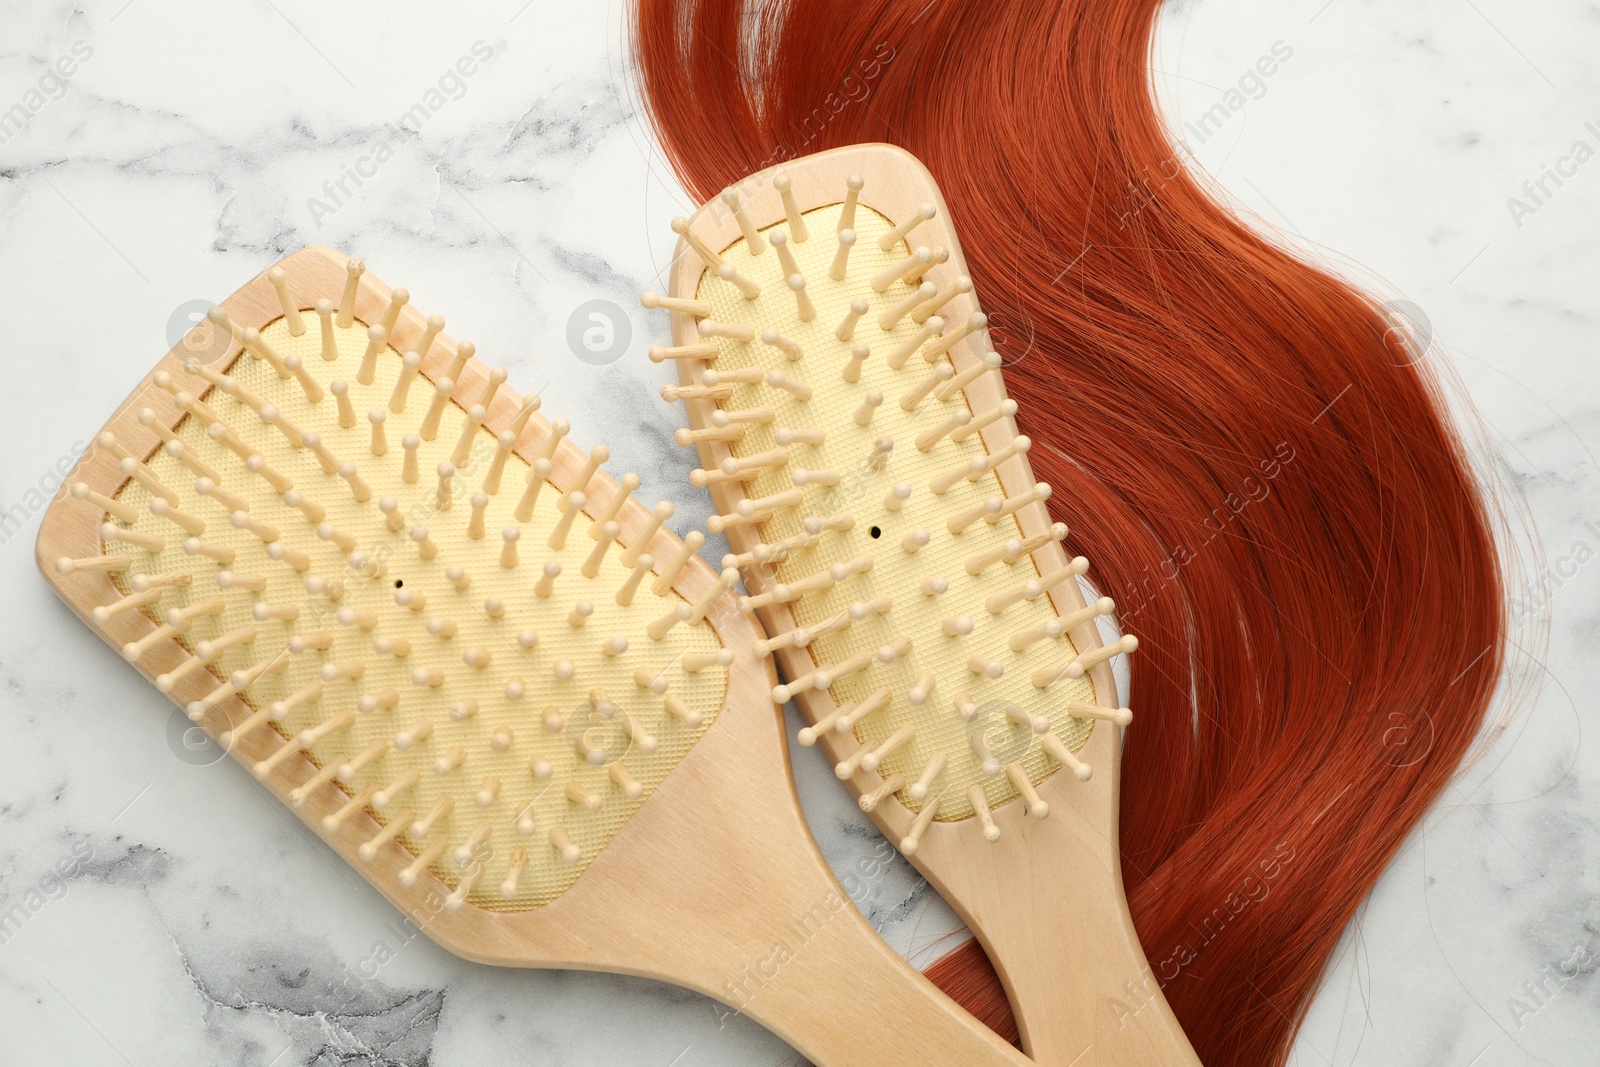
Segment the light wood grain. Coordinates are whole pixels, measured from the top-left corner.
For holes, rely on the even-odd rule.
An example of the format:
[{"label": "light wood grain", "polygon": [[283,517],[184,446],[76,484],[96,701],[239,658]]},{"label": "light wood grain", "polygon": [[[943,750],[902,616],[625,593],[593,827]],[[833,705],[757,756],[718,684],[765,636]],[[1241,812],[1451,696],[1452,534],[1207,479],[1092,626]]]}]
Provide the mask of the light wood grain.
[{"label": "light wood grain", "polygon": [[[294,812],[438,944],[466,958],[504,966],[568,967],[634,974],[682,985],[723,1001],[771,1029],[821,1065],[1026,1063],[1021,1055],[990,1034],[899,959],[866,924],[828,871],[801,819],[789,772],[780,718],[769,699],[772,669],[752,651],[759,634],[725,594],[709,615],[724,644],[735,652],[725,706],[712,725],[570,889],[543,908],[512,912],[440,907],[448,888],[428,870],[409,888],[396,876],[415,857],[392,842],[371,863],[358,859],[356,848],[381,827],[367,810],[328,833],[319,822],[345,799],[336,789],[320,790]],[[147,635],[155,625],[141,612],[125,612],[102,628],[91,623],[90,612],[122,595],[102,570],[58,575],[57,558],[98,556],[100,509],[64,494],[46,511],[35,551],[40,569],[68,606],[114,645]],[[134,419],[139,408],[151,407],[170,428],[181,416],[153,375],[165,371],[202,396],[208,383],[184,372],[181,346],[165,357],[106,424],[133,453],[149,456],[159,439]],[[279,263],[302,309],[321,297],[336,299],[345,282],[345,256],[313,247]],[[262,327],[283,315],[276,292],[263,273],[222,305],[240,326]],[[124,481],[113,456],[97,448],[69,476],[110,497]],[[355,318],[376,323],[389,303],[390,291],[369,272],[359,280]],[[265,782],[281,800],[315,770],[303,753],[280,763]],[[679,574],[674,589],[693,602],[715,585],[711,571],[696,558]],[[168,639],[138,662],[150,679],[184,659],[185,649]],[[259,730],[234,746],[233,756],[247,765],[263,757],[282,739]],[[421,335],[426,318],[409,303],[401,310],[392,341],[402,349]],[[584,462],[584,453],[564,441],[551,480],[566,487]],[[250,713],[248,702],[234,697],[204,721],[213,735]],[[651,521],[644,507],[630,501],[618,516],[625,545]],[[431,348],[422,373],[436,376],[455,354],[455,343],[442,334]],[[485,424],[492,432],[504,428],[516,411],[516,398],[501,390]],[[603,473],[593,482],[586,511],[597,515],[617,488]],[[664,528],[648,544],[657,559],[669,559],[680,542]],[[478,394],[488,370],[474,359],[461,374],[468,395]],[[171,693],[179,707],[205,690],[192,678]],[[543,437],[544,423],[537,416],[519,445]],[[213,364],[225,370],[238,353],[236,346]],[[127,669],[112,657],[106,669]]]},{"label": "light wood grain", "polygon": [[[1089,783],[1058,772],[1037,787],[1053,811],[1045,820],[1023,816],[1022,804],[1007,804],[993,813],[1002,835],[996,844],[985,840],[978,818],[934,821],[911,860],[966,921],[990,954],[1016,1011],[1025,1049],[1043,1064],[1196,1064],[1198,1060],[1158,990],[1128,913],[1121,880],[1117,831],[1119,746],[1116,729],[1100,722],[1079,755],[1096,769]],[[859,202],[896,221],[910,217],[924,201],[937,205],[937,216],[916,228],[913,244],[947,247],[950,261],[928,274],[943,283],[967,272],[943,196],[920,161],[891,145],[860,145],[817,154],[751,176],[735,186],[744,210],[758,230],[785,220],[784,204],[772,178],[780,171],[789,175],[791,192],[803,212],[844,201],[848,175],[865,178]],[[718,199],[691,217],[689,233],[717,253],[742,239],[740,224]],[[668,292],[676,298],[695,298],[707,266],[687,241],[679,241]],[[892,842],[905,836],[914,815],[892,795],[877,805],[871,816]],[[974,417],[995,410],[1005,398],[1000,375],[986,374],[965,389]],[[1035,482],[1025,456],[1007,460],[997,471],[1007,496],[1028,490]],[[786,678],[795,678],[817,668],[809,650],[789,648],[775,654]],[[835,709],[829,693],[812,690],[797,698],[805,717],[816,723]],[[1064,615],[1085,606],[1078,583],[1068,581],[1050,591],[1057,612]],[[1031,504],[1016,515],[1024,535],[1043,534],[1051,524],[1044,504]],[[1099,705],[1114,708],[1116,689],[1108,663],[1089,671]],[[768,634],[789,631],[797,622],[786,606],[777,603],[758,612]],[[999,451],[1017,436],[1013,421],[1003,418],[982,430],[988,452]],[[960,323],[980,308],[975,293],[955,296],[939,313],[950,323]],[[860,747],[853,735],[827,731],[822,742],[834,761],[846,759]],[[691,345],[701,340],[692,314],[673,312],[674,344]],[[703,468],[711,470],[731,454],[727,444],[712,441],[699,444]],[[1079,651],[1102,647],[1094,622],[1086,622],[1069,633]],[[741,526],[727,531],[735,552],[749,551],[760,539],[755,526]],[[730,512],[741,496],[736,482],[712,486],[718,512]],[[1035,553],[1041,573],[1066,565],[1066,553],[1054,543]],[[712,400],[688,400],[690,427],[706,427],[716,404]],[[973,365],[981,354],[964,340],[949,353],[958,373]],[[879,775],[860,769],[848,782],[857,796],[881,786]],[[678,362],[684,383],[691,383],[705,364],[687,359]],[[752,593],[761,592],[772,579],[754,571],[746,576]],[[912,589],[888,591],[915,598]],[[1054,442],[1070,453],[1073,442]]]}]

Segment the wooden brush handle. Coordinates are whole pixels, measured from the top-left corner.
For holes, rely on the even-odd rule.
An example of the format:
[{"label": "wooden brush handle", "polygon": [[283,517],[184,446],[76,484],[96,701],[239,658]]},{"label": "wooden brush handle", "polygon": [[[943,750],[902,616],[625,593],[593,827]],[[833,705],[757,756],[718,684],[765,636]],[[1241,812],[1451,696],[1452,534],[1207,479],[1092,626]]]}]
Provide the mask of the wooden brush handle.
[{"label": "wooden brush handle", "polygon": [[1116,850],[1107,846],[1106,834],[1116,839],[1115,731],[1101,729],[1081,754],[1096,766],[1094,783],[1081,783],[1060,772],[1037,787],[1050,809],[1049,818],[1026,817],[1014,803],[995,813],[1010,848],[995,848],[988,857],[967,851],[923,867],[941,871],[936,886],[974,928],[1005,986],[1026,1051],[1036,1063],[1053,1067],[1199,1067],[1200,1062],[1166,1002],[1137,937],[1126,904]]},{"label": "wooden brush handle", "polygon": [[761,979],[752,960],[746,985],[752,995],[730,997],[726,988],[718,995],[792,1044],[812,1062],[825,1067],[904,1067],[909,1064],[930,1065],[1029,1064],[1028,1059],[981,1024],[905,963],[834,887],[816,918],[807,922],[810,939],[802,943],[792,923],[784,938],[788,951],[759,962],[773,978]]},{"label": "wooden brush handle", "polygon": [[[1138,944],[1117,938],[1127,915],[1121,896],[1110,892],[1107,871],[1080,871],[1051,885],[1043,877],[1028,887],[1036,915],[1052,912],[1070,915],[1036,923],[1031,930],[1005,924],[990,925],[983,940],[992,958],[1022,963],[1000,969],[1025,1048],[1038,1064],[1083,1067],[1198,1067],[1200,1062],[1166,1002]],[[1093,952],[1085,952],[1081,924],[1101,924],[1106,931]]]},{"label": "wooden brush handle", "polygon": [[[821,1067],[1030,1067],[1027,1059],[948,998],[894,952],[862,917],[828,868],[801,816],[783,742],[782,717],[767,695],[774,680],[769,662],[748,651],[755,629],[732,607],[717,620],[731,646],[742,652],[730,676],[728,707],[570,891],[536,912],[440,914],[424,930],[467,958],[498,965],[571,967],[639,975],[683,986],[720,1000],[773,1031]],[[392,879],[379,879],[375,884],[407,913],[418,907]],[[708,571],[693,580],[710,585]]]}]

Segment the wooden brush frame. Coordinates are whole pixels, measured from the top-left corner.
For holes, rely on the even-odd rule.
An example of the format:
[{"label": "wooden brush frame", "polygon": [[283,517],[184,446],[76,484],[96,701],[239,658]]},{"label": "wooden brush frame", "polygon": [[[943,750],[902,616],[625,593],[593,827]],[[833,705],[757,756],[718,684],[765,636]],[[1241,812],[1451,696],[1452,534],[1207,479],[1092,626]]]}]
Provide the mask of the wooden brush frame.
[{"label": "wooden brush frame", "polygon": [[[567,891],[543,908],[514,912],[484,910],[469,902],[453,913],[439,906],[450,889],[429,870],[407,888],[398,873],[415,857],[393,840],[369,863],[356,850],[383,825],[364,809],[328,833],[319,821],[344,799],[336,789],[319,790],[293,811],[431,938],[456,955],[492,965],[570,968],[632,974],[685,986],[739,1009],[824,1065],[1027,1063],[904,963],[865,922],[826,867],[802,819],[790,776],[781,716],[770,700],[773,670],[752,648],[760,634],[725,593],[708,617],[734,655],[723,708],[700,739]],[[141,611],[124,612],[101,627],[89,613],[122,595],[104,570],[58,574],[56,559],[99,556],[104,510],[63,492],[46,511],[35,549],[39,568],[64,602],[114,647],[152,632],[155,624]],[[210,384],[183,369],[187,352],[181,343],[164,357],[105,425],[133,455],[148,459],[161,441],[134,416],[151,407],[169,429],[184,417],[153,377],[162,371],[202,399]],[[307,248],[281,261],[288,286],[307,310],[317,296],[335,297],[346,285],[346,257],[329,248]],[[284,316],[276,292],[263,273],[222,304],[239,327],[260,329]],[[113,456],[98,448],[85,455],[68,479],[113,497],[125,481]],[[369,272],[359,278],[354,318],[375,324],[389,305],[391,291]],[[301,752],[279,764],[263,782],[281,800],[316,768]],[[693,558],[672,587],[692,603],[716,585],[716,576]],[[141,656],[137,666],[149,680],[188,655],[170,638]],[[549,480],[565,489],[586,460],[570,439],[561,442]],[[203,724],[214,737],[253,710],[238,696],[212,709]],[[259,730],[237,743],[231,755],[247,765],[266,756],[281,735]],[[768,974],[774,944],[808,916],[817,930]],[[426,317],[407,303],[389,339],[397,350],[423,333]],[[505,429],[519,407],[508,390],[500,390],[483,425],[493,433]],[[455,355],[456,343],[441,333],[420,370],[429,379],[439,374]],[[646,526],[651,514],[630,500],[618,516],[625,546]],[[216,676],[198,671],[169,694],[179,708],[201,695]],[[599,513],[618,488],[602,469],[589,484],[588,513]],[[536,412],[515,448],[527,460],[549,429]],[[469,396],[482,389],[489,370],[474,358],[459,376]],[[681,542],[664,528],[649,543],[657,560],[667,559]],[[224,372],[240,354],[236,342],[212,365]]]},{"label": "wooden brush frame", "polygon": [[[1053,812],[1047,819],[1026,817],[1021,803],[1009,802],[992,810],[1002,838],[991,844],[975,816],[928,825],[911,860],[971,927],[992,960],[1015,1010],[1025,1051],[1045,1064],[1194,1064],[1198,1061],[1166,1003],[1146,960],[1128,912],[1122,884],[1117,822],[1120,742],[1117,729],[1102,721],[1079,753],[1095,770],[1088,783],[1058,771],[1036,787]],[[801,213],[843,202],[849,175],[865,179],[857,202],[898,223],[931,201],[938,213],[912,230],[915,245],[942,246],[950,252],[941,272],[948,279],[967,273],[945,200],[928,171],[914,156],[888,144],[865,144],[822,152],[761,171],[734,186],[742,208],[758,231],[785,221],[785,208],[774,178],[782,172]],[[708,266],[691,245],[690,236],[717,254],[744,238],[738,219],[719,199],[695,212],[671,264],[669,296],[693,300]],[[892,794],[877,803],[870,816],[892,842],[906,837],[915,815]],[[983,374],[964,389],[974,419],[997,409],[1006,398],[1000,374]],[[996,470],[1006,495],[1026,492],[1035,482],[1026,456],[1013,456]],[[808,649],[791,647],[774,652],[786,678],[797,678],[819,666]],[[794,698],[810,723],[825,720],[836,708],[829,691],[810,690]],[[1116,686],[1110,666],[1102,661],[1088,672],[1100,707],[1116,708]],[[1052,524],[1044,503],[1033,503],[1015,513],[1024,536],[1044,535]],[[820,741],[832,762],[847,760],[861,747],[853,734],[828,730]],[[1015,423],[1004,417],[981,430],[985,448],[993,454],[1017,438]],[[757,611],[767,634],[786,633],[797,625],[787,605],[774,604]],[[1059,616],[1086,606],[1078,582],[1066,581],[1049,591]],[[947,322],[963,322],[980,307],[975,293],[957,294],[939,310]],[[674,345],[701,344],[694,316],[676,310],[671,314]],[[726,531],[734,552],[747,553],[761,540],[758,526],[744,525]],[[719,512],[731,512],[741,496],[738,482],[716,482],[710,487]],[[691,428],[706,428],[717,405],[710,399],[685,400]],[[733,453],[722,441],[701,441],[701,467],[712,471]],[[1054,542],[1034,553],[1042,574],[1067,565],[1066,552]],[[1103,646],[1092,620],[1068,632],[1079,653]],[[974,365],[981,354],[965,339],[948,352],[957,373]],[[857,770],[848,783],[858,797],[883,785],[876,772]],[[683,384],[691,384],[706,364],[698,359],[678,360]],[[771,588],[771,577],[751,569],[745,580],[752,596]]]}]

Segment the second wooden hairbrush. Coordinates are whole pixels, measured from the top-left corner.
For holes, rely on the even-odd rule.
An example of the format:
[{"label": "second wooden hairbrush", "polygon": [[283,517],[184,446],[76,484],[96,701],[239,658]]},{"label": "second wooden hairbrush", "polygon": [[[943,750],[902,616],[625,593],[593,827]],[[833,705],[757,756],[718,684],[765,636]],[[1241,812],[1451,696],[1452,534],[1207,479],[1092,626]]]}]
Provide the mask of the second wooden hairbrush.
[{"label": "second wooden hairbrush", "polygon": [[667,298],[646,293],[644,304],[671,310],[674,345],[651,356],[679,362],[683,384],[663,392],[687,405],[690,424],[678,441],[700,448],[696,483],[710,487],[717,506],[711,529],[727,534],[750,594],[740,606],[760,616],[787,681],[772,696],[797,700],[810,724],[800,741],[820,742],[874,820],[968,922],[987,951],[1011,998],[1026,1051],[1041,1064],[1143,1065],[1197,1063],[1145,960],[1123,898],[1117,842],[1118,731],[1132,716],[1116,702],[1109,659],[1137,645],[1131,636],[1103,645],[1095,621],[1113,609],[1109,599],[1087,604],[1077,579],[1089,565],[1063,553],[1067,529],[1048,518],[1049,486],[1035,484],[1000,373],[942,196],[922,164],[890,145],[865,145],[820,153],[752,176],[674,227],[681,237]]},{"label": "second wooden hairbrush", "polygon": [[822,1064],[1024,1064],[1024,1060],[905,965],[854,910],[823,864],[799,814],[756,629],[737,611],[728,587],[662,524],[671,508],[647,511],[601,469],[605,449],[582,453],[567,435],[458,342],[356,263],[322,248],[293,254],[214,310],[209,326],[235,335],[208,364],[175,347],[111,419],[44,518],[36,555],[63,601],[230,752],[433,940],[461,956],[495,965],[597,969],[652,977],[693,988],[737,1007]]}]

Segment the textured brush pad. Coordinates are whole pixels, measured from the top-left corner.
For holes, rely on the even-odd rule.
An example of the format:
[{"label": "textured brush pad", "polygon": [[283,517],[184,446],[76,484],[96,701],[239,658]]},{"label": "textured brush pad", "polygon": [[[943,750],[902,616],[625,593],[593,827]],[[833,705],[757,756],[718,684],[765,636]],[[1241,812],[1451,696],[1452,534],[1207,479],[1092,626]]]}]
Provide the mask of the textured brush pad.
[{"label": "textured brush pad", "polygon": [[[354,464],[371,497],[358,502],[356,487],[235,396],[212,387],[203,403],[323,516],[323,530],[191,413],[175,429],[184,450],[214,470],[221,493],[198,494],[196,471],[159,449],[145,467],[204,528],[179,526],[140,479],[126,482],[116,499],[139,513],[127,527],[162,540],[158,551],[118,542],[106,551],[130,554],[134,565],[115,579],[124,592],[135,592],[156,575],[188,576],[140,609],[160,623],[168,611],[223,598],[223,611],[194,619],[177,637],[190,653],[241,629],[254,637],[215,656],[201,692],[264,662],[284,664],[251,683],[243,696],[256,715],[231,727],[277,731],[286,739],[282,753],[304,746],[315,763],[338,777],[312,786],[353,796],[460,897],[484,909],[521,910],[546,904],[566,890],[699,737],[723,703],[728,671],[719,662],[687,671],[685,664],[722,647],[711,625],[680,623],[656,641],[646,627],[684,602],[672,591],[657,595],[647,574],[627,608],[615,601],[632,570],[611,546],[591,578],[582,572],[598,542],[591,532],[596,507],[577,517],[560,550],[548,547],[562,491],[545,483],[528,522],[514,517],[532,467],[512,452],[474,538],[473,503],[495,461],[497,437],[484,428],[473,431],[441,509],[438,467],[457,452],[469,414],[452,398],[435,435],[419,444],[416,481],[406,482],[403,437],[418,431],[436,394],[435,383],[418,374],[400,414],[389,410],[403,359],[392,347],[379,352],[371,385],[357,381],[369,334],[363,323],[334,330],[338,359],[324,360],[317,315],[305,312],[308,328],[296,338],[280,318],[262,336],[281,357],[298,356],[325,394],[314,404],[296,379],[283,380],[267,360],[244,354],[227,371],[238,385],[273,406],[296,430],[315,432],[333,458]],[[356,425],[343,428],[329,382],[346,382]],[[368,412],[385,411],[386,453],[374,456]],[[189,711],[230,742],[217,708],[202,700]],[[516,565],[503,566],[506,528],[518,528]],[[561,566],[548,597],[535,590],[548,562]],[[403,529],[392,531],[379,502],[392,496]],[[240,505],[271,531],[235,524],[234,508]],[[551,427],[534,415],[532,426],[547,440]],[[220,548],[225,563],[195,548]],[[332,723],[326,736],[304,735]]]},{"label": "textured brush pad", "polygon": [[[880,760],[866,760],[907,808],[916,811],[937,796],[937,820],[958,820],[975,814],[968,789],[978,785],[990,807],[1018,798],[1017,770],[1035,785],[1061,766],[1040,743],[1047,731],[1074,753],[1086,743],[1094,722],[1068,710],[1096,704],[1090,680],[1061,673],[1079,654],[1066,634],[1039,639],[1018,651],[1008,641],[1058,618],[1049,596],[1022,597],[994,612],[989,602],[1043,578],[1031,553],[1003,553],[1003,545],[1025,537],[1012,514],[972,521],[953,533],[950,518],[1008,497],[993,471],[935,492],[933,483],[988,456],[981,432],[954,441],[948,433],[923,452],[917,439],[970,409],[960,389],[941,401],[936,390],[901,402],[951,362],[947,351],[926,360],[924,343],[895,370],[889,358],[927,326],[908,315],[882,329],[879,316],[904,303],[917,287],[897,279],[879,293],[869,279],[912,254],[904,239],[882,251],[878,240],[893,224],[861,203],[854,209],[855,240],[843,280],[831,279],[841,205],[805,212],[806,241],[787,240],[816,316],[805,321],[774,246],[754,256],[743,239],[720,252],[722,260],[761,291],[753,300],[732,280],[704,272],[696,296],[709,305],[711,322],[753,327],[754,340],[714,334],[715,355],[698,381],[722,384],[743,367],[778,373],[809,388],[808,398],[766,381],[737,385],[715,402],[744,432],[724,446],[735,460],[787,447],[787,462],[763,469],[743,484],[743,494],[770,515],[757,525],[761,543],[804,545],[765,563],[766,583],[798,583],[866,556],[872,566],[787,605],[799,627],[812,628],[886,596],[893,605],[811,640],[809,650],[818,665],[844,665],[863,650],[884,650],[870,664],[827,685],[834,704],[848,708],[887,688],[889,701],[852,726],[866,750],[901,740]],[[857,299],[868,301],[848,343],[835,334]],[[849,526],[807,536],[805,520],[849,516]],[[869,347],[856,382],[845,380],[856,343]],[[767,509],[760,501],[798,488],[801,501]],[[940,756],[946,764],[926,792],[913,788]],[[882,394],[865,426],[858,417],[869,394]],[[999,549],[1004,555],[975,572],[968,562]],[[796,432],[821,430],[820,445]],[[893,499],[897,485],[910,489],[902,502]],[[767,236],[790,229],[782,223],[762,231]],[[723,519],[737,525],[747,517],[732,512]],[[1034,679],[1042,673],[1055,679],[1043,688]]]}]

